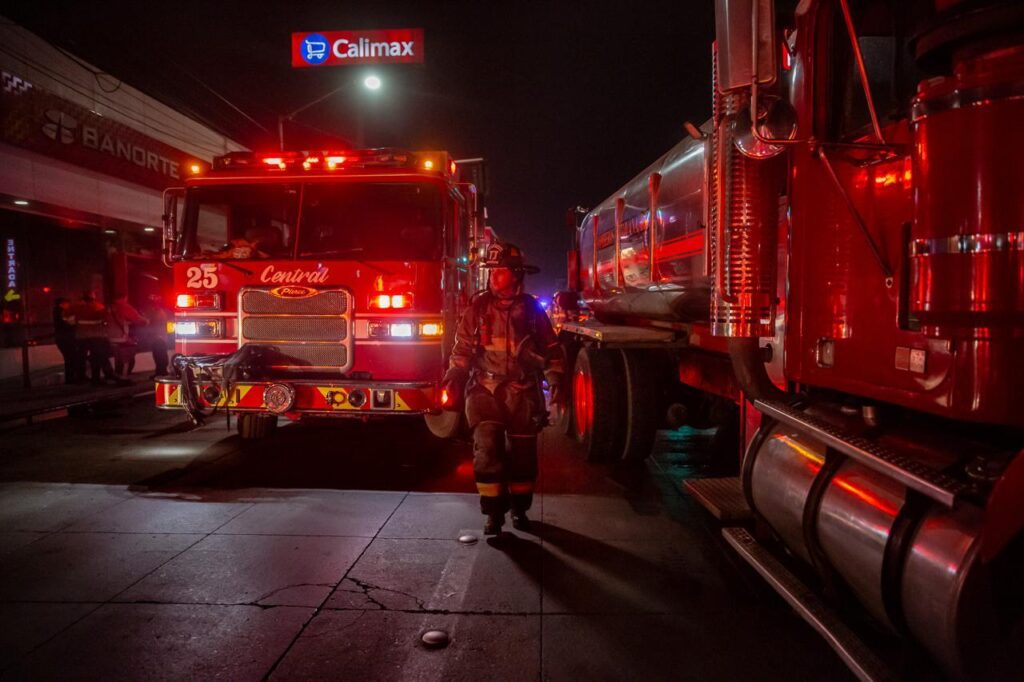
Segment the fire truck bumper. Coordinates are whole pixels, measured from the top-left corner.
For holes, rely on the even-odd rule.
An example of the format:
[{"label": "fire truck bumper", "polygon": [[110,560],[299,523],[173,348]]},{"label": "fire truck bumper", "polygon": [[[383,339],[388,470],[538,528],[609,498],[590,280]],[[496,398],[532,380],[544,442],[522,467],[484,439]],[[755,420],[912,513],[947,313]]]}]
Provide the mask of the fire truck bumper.
[{"label": "fire truck bumper", "polygon": [[[437,386],[431,382],[326,382],[322,380],[288,380],[243,382],[232,384],[229,396],[210,382],[199,382],[199,402],[202,407],[226,407],[233,411],[275,412],[291,419],[300,419],[306,416],[329,417],[356,417],[399,415],[421,415],[438,411],[435,395]],[[184,409],[180,380],[163,377],[155,382],[155,403],[158,409]],[[294,401],[285,409],[270,410],[265,397],[268,387],[283,386],[294,391]]]}]

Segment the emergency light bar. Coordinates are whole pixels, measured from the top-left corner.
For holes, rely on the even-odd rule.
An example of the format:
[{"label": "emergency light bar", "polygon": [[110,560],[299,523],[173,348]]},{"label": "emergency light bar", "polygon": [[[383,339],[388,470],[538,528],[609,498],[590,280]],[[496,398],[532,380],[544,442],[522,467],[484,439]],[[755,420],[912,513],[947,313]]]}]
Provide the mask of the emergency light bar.
[{"label": "emergency light bar", "polygon": [[411,152],[390,148],[363,150],[338,150],[274,152],[262,153],[242,151],[229,153],[214,158],[212,169],[216,171],[235,171],[239,170],[277,172],[302,170],[307,171],[333,171],[348,168],[387,167],[408,168],[454,176],[457,170],[455,162],[444,151]]}]

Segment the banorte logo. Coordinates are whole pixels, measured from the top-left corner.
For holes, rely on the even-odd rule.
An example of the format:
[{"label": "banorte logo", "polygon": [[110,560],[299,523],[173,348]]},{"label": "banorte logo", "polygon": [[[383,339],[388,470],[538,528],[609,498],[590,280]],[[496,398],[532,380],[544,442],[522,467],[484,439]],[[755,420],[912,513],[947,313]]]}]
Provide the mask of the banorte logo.
[{"label": "banorte logo", "polygon": [[67,114],[55,109],[52,109],[45,112],[46,121],[42,127],[43,133],[50,139],[66,144],[71,144],[75,139],[75,132],[79,125],[77,120]]},{"label": "banorte logo", "polygon": [[327,59],[330,53],[328,40],[323,35],[314,33],[306,36],[301,43],[301,56],[309,65],[319,65]]}]

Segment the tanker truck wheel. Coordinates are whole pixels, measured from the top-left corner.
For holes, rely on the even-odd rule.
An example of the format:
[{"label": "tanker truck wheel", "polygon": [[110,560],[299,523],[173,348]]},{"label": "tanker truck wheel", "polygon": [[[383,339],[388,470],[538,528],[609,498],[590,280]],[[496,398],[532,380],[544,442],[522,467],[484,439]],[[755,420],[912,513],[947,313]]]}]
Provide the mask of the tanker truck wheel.
[{"label": "tanker truck wheel", "polygon": [[650,351],[638,350],[620,350],[625,376],[625,398],[624,441],[621,457],[622,463],[633,463],[642,462],[651,454],[661,417],[658,411],[659,397],[659,378],[656,365]]},{"label": "tanker truck wheel", "polygon": [[557,430],[567,436],[574,438],[576,437],[575,425],[573,415],[574,410],[573,391],[573,379],[576,359],[579,349],[577,344],[569,344],[563,343],[563,348],[566,360],[565,375],[570,378],[563,387],[566,392],[566,401],[557,421],[553,425]]},{"label": "tanker truck wheel", "polygon": [[588,462],[606,462],[620,457],[623,445],[623,377],[622,357],[619,351],[590,348],[583,348],[577,355],[572,377],[573,426],[576,438],[582,445]]},{"label": "tanker truck wheel", "polygon": [[276,415],[257,413],[239,413],[236,419],[238,433],[243,440],[257,440],[270,436],[276,429],[278,421]]}]

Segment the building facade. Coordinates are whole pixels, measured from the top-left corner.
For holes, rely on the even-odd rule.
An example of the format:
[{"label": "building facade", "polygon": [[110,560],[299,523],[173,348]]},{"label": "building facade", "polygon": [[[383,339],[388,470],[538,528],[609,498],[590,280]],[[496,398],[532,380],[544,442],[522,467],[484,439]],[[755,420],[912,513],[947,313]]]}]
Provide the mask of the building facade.
[{"label": "building facade", "polygon": [[[137,306],[153,292],[169,296],[169,274],[160,259],[162,193],[167,187],[178,186],[194,166],[207,166],[214,156],[246,148],[213,130],[56,47],[23,28],[0,17],[0,244],[3,250],[4,283],[0,291],[1,328],[0,347],[52,345],[52,310],[56,297],[77,298],[88,289],[104,300],[123,290]],[[7,373],[0,360],[0,375]]]}]

